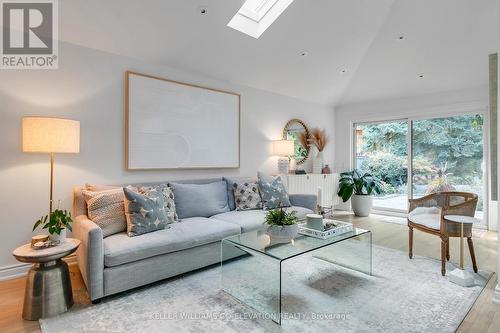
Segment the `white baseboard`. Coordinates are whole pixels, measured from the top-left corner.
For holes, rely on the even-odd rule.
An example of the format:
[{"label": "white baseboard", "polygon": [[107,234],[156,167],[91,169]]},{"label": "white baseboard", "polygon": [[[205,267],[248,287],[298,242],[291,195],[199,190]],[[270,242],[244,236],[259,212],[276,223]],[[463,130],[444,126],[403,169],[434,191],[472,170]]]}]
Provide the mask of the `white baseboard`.
[{"label": "white baseboard", "polygon": [[[21,277],[24,277],[32,266],[32,264],[28,263],[22,263],[8,266],[0,267],[0,281],[3,281]],[[69,264],[76,263],[76,254],[71,254],[63,259]]]},{"label": "white baseboard", "polygon": [[500,281],[495,288],[494,294],[493,297],[493,303],[498,304],[500,304]]}]

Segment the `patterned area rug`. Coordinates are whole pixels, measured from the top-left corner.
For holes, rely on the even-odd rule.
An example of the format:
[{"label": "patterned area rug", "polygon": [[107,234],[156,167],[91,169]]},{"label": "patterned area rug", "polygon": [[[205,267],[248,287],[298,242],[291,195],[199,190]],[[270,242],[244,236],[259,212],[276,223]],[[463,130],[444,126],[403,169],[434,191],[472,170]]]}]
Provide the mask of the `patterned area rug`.
[{"label": "patterned area rug", "polygon": [[[373,275],[371,276],[344,268],[310,256],[299,257],[289,262],[284,270],[283,322],[281,327],[272,321],[221,290],[220,266],[215,266],[108,298],[98,305],[76,306],[66,313],[56,317],[40,320],[42,332],[47,333],[72,332],[145,332],[149,333],[164,332],[391,332],[454,332],[458,327],[492,275],[489,271],[476,274],[476,286],[465,288],[454,284],[440,274],[440,263],[432,259],[419,257],[409,260],[406,253],[390,249],[373,246]],[[265,270],[255,267],[259,274],[268,274]],[[449,263],[447,268],[450,272],[455,267]],[[253,297],[259,298],[257,289]]]}]

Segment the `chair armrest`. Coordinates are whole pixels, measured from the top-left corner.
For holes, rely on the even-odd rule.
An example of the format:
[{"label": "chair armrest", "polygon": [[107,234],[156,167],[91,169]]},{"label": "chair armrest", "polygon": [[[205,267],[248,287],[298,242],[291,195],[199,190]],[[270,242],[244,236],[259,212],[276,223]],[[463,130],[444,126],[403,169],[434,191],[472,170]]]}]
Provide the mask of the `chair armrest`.
[{"label": "chair armrest", "polygon": [[435,199],[436,194],[435,193],[431,193],[431,194],[424,196],[420,198],[414,199],[408,199],[409,204],[409,208],[408,212],[410,212],[414,210],[416,208],[420,206],[424,206],[425,203]]},{"label": "chair armrest", "polygon": [[313,194],[291,194],[289,195],[290,203],[294,206],[298,206],[310,209],[314,212],[316,210],[317,202],[317,195]]},{"label": "chair armrest", "polygon": [[81,243],[76,253],[79,268],[86,286],[91,300],[96,300],[104,296],[103,280],[104,266],[104,260],[103,237],[102,229],[98,226],[85,215],[79,215],[74,219],[73,228],[73,234]]},{"label": "chair armrest", "polygon": [[456,205],[443,207],[442,212],[442,216],[449,215],[456,215],[469,216],[473,217],[475,214],[478,199],[477,198],[475,199],[466,201],[462,203]]}]

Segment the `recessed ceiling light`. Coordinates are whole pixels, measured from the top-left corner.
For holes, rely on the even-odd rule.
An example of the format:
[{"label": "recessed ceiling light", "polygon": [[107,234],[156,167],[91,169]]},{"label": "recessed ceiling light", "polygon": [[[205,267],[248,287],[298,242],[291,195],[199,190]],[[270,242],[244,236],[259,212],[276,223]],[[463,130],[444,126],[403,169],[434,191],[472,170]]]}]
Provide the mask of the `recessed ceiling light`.
[{"label": "recessed ceiling light", "polygon": [[232,28],[253,37],[257,39],[286,9],[294,0],[246,0],[242,6],[227,25]]},{"label": "recessed ceiling light", "polygon": [[422,73],[421,73],[417,75],[417,78],[422,79],[424,78],[424,74]]},{"label": "recessed ceiling light", "polygon": [[208,8],[204,6],[200,6],[202,7],[199,7],[199,11],[200,15],[204,15],[208,14]]},{"label": "recessed ceiling light", "polygon": [[400,34],[399,36],[398,34],[398,40],[401,41],[406,39],[406,36],[404,34]]},{"label": "recessed ceiling light", "polygon": [[340,73],[343,74],[345,74],[347,71],[347,69],[341,69]]},{"label": "recessed ceiling light", "polygon": [[305,57],[308,55],[308,52],[304,51],[300,53],[300,56]]}]

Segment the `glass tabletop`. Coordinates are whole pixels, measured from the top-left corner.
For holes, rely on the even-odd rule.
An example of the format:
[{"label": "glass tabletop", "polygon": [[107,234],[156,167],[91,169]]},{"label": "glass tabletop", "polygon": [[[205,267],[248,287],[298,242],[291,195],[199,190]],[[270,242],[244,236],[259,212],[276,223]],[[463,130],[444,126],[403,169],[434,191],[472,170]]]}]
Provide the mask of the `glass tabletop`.
[{"label": "glass tabletop", "polygon": [[252,231],[237,235],[225,238],[224,241],[230,242],[235,245],[244,247],[254,251],[256,251],[279,260],[285,260],[296,256],[308,252],[345,240],[365,234],[370,233],[370,231],[358,228],[354,228],[354,230],[343,234],[326,239],[321,239],[310,236],[300,234],[292,240],[286,243],[279,242],[273,239],[263,230]]}]

